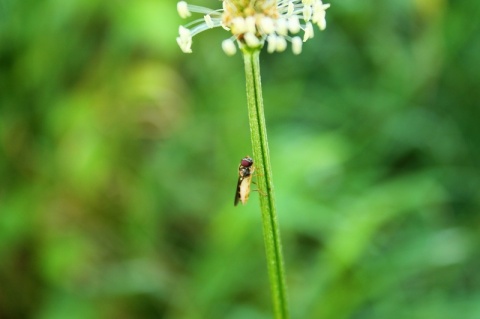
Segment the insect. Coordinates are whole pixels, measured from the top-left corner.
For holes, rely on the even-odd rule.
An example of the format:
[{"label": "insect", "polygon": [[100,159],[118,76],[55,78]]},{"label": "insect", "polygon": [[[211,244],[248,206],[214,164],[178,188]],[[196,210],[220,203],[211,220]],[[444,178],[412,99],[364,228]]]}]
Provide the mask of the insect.
[{"label": "insect", "polygon": [[250,156],[246,156],[241,160],[238,171],[239,176],[235,196],[234,206],[237,206],[239,201],[241,201],[243,205],[247,202],[249,196],[250,190],[250,186],[252,178],[252,175],[255,169],[253,160]]}]

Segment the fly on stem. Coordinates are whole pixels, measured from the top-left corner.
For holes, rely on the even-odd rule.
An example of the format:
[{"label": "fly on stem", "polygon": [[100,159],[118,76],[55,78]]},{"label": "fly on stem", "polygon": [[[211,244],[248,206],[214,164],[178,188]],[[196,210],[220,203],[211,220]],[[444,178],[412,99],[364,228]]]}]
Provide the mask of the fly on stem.
[{"label": "fly on stem", "polygon": [[238,171],[238,176],[239,174],[237,185],[235,196],[234,206],[237,206],[240,201],[244,206],[249,198],[250,191],[250,187],[252,180],[252,176],[254,172],[255,168],[252,157],[246,156],[241,160]]}]

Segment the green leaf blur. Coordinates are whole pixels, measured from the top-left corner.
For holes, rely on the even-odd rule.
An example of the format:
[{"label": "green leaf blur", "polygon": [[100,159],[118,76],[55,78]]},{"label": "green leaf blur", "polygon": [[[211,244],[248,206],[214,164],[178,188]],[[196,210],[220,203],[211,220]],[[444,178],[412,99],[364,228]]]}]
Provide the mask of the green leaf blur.
[{"label": "green leaf blur", "polygon": [[[195,36],[191,55],[182,54],[175,41],[181,21],[176,12],[176,0],[109,1],[79,0],[68,1],[0,0],[0,318],[76,318],[261,319],[272,318],[257,191],[251,194],[248,206],[233,207],[239,159],[251,154],[242,56],[227,57],[221,50],[221,41],[229,36],[220,28]],[[333,319],[470,319],[480,318],[480,214],[480,107],[480,39],[479,4],[474,1],[417,0],[413,1],[343,1],[334,1],[327,14],[328,28],[306,43],[300,57],[288,52],[272,55],[262,52],[261,58],[265,106],[292,318]]]}]

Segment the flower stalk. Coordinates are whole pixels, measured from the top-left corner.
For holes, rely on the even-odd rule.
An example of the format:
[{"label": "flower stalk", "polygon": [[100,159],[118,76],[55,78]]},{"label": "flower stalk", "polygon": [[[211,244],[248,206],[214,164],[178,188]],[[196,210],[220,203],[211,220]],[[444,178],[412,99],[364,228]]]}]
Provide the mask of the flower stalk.
[{"label": "flower stalk", "polygon": [[260,50],[250,50],[244,49],[243,52],[245,68],[248,111],[249,120],[253,153],[256,169],[257,184],[259,192],[262,216],[264,241],[266,252],[267,263],[273,302],[274,314],[274,318],[279,319],[289,318],[284,266],[278,221],[274,197],[274,191],[265,120],[263,104],[259,58]]},{"label": "flower stalk", "polygon": [[177,9],[180,16],[185,19],[190,17],[194,13],[202,14],[203,18],[196,19],[179,28],[179,35],[176,40],[181,50],[185,53],[192,53],[192,40],[195,35],[213,28],[220,27],[226,30],[231,36],[222,42],[222,48],[227,55],[232,55],[236,53],[238,47],[242,51],[245,65],[248,112],[254,161],[261,206],[264,239],[274,310],[274,319],[285,319],[289,318],[283,259],[279,228],[274,198],[274,191],[263,105],[259,58],[260,52],[264,46],[268,53],[283,52],[287,47],[287,42],[291,43],[292,52],[296,55],[301,54],[303,43],[314,37],[314,24],[322,31],[326,29],[326,11],[331,4],[324,4],[322,0],[222,0],[222,9],[213,9],[189,4],[182,0],[177,3]]}]

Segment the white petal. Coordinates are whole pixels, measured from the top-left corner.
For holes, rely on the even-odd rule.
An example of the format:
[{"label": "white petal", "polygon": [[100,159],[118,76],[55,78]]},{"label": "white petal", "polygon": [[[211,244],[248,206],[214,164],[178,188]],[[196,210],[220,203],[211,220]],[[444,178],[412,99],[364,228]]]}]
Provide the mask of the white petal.
[{"label": "white petal", "polygon": [[184,40],[191,38],[191,34],[190,30],[180,25],[179,28],[179,34],[181,39]]},{"label": "white petal", "polygon": [[318,22],[318,27],[319,25],[320,30],[322,30],[322,31],[326,29],[326,19],[324,18]]},{"label": "white petal", "polygon": [[245,18],[245,32],[249,32],[254,33],[256,32],[256,21],[255,17],[251,16],[247,16],[249,17]]},{"label": "white petal", "polygon": [[276,50],[277,52],[281,52],[285,50],[287,46],[287,43],[284,37],[277,37],[276,42]]},{"label": "white petal", "polygon": [[181,38],[182,37],[177,37],[176,39],[179,46],[184,53],[192,53],[191,46],[192,43],[191,38],[186,40]]},{"label": "white petal", "polygon": [[290,32],[294,34],[299,32],[301,27],[300,28],[300,24],[298,16],[294,15],[288,18],[288,28]]},{"label": "white petal", "polygon": [[280,18],[276,20],[276,33],[280,35],[286,36],[288,33],[287,20],[283,18]]},{"label": "white petal", "polygon": [[273,34],[272,34],[267,37],[268,44],[267,49],[268,54],[269,53],[271,53],[275,52],[276,48],[277,38],[277,36]]},{"label": "white petal", "polygon": [[260,46],[260,40],[252,33],[248,32],[244,34],[244,38],[247,45],[248,46],[252,48],[254,48]]},{"label": "white petal", "polygon": [[230,31],[230,28],[223,24],[225,23],[221,22],[221,26],[224,30],[229,31]]},{"label": "white petal", "polygon": [[191,14],[188,8],[188,4],[184,1],[181,1],[177,3],[177,9],[178,13],[181,18],[186,18],[190,16],[191,16]]},{"label": "white petal", "polygon": [[210,15],[205,15],[204,18],[206,24],[209,28],[213,28],[214,26],[212,19]]},{"label": "white petal", "polygon": [[322,4],[322,2],[320,1],[318,1],[314,4],[313,9],[313,14],[312,19],[313,23],[319,24],[319,27],[322,20],[325,20],[326,12],[324,11],[330,7],[330,4]]},{"label": "white petal", "polygon": [[232,39],[227,39],[222,42],[222,48],[225,53],[230,56],[234,55],[235,54],[237,49],[236,48],[235,44]]},{"label": "white petal", "polygon": [[300,37],[297,36],[292,39],[292,50],[295,55],[299,55],[302,51],[302,45],[303,43]]},{"label": "white petal", "polygon": [[291,16],[293,14],[294,10],[294,5],[292,1],[290,1],[288,5],[287,16]]},{"label": "white petal", "polygon": [[268,17],[263,17],[260,21],[260,23],[262,30],[265,34],[270,34],[274,32],[275,32],[274,20]]},{"label": "white petal", "polygon": [[246,32],[247,31],[246,26],[245,19],[244,19],[240,17],[237,17],[233,19],[231,25],[232,33],[235,34],[241,34]]},{"label": "white petal", "polygon": [[310,6],[305,6],[303,9],[303,19],[307,22],[311,19],[312,15],[312,7]]},{"label": "white petal", "polygon": [[305,30],[303,41],[304,42],[305,42],[309,39],[314,37],[314,31],[313,26],[309,21],[306,25]]}]

